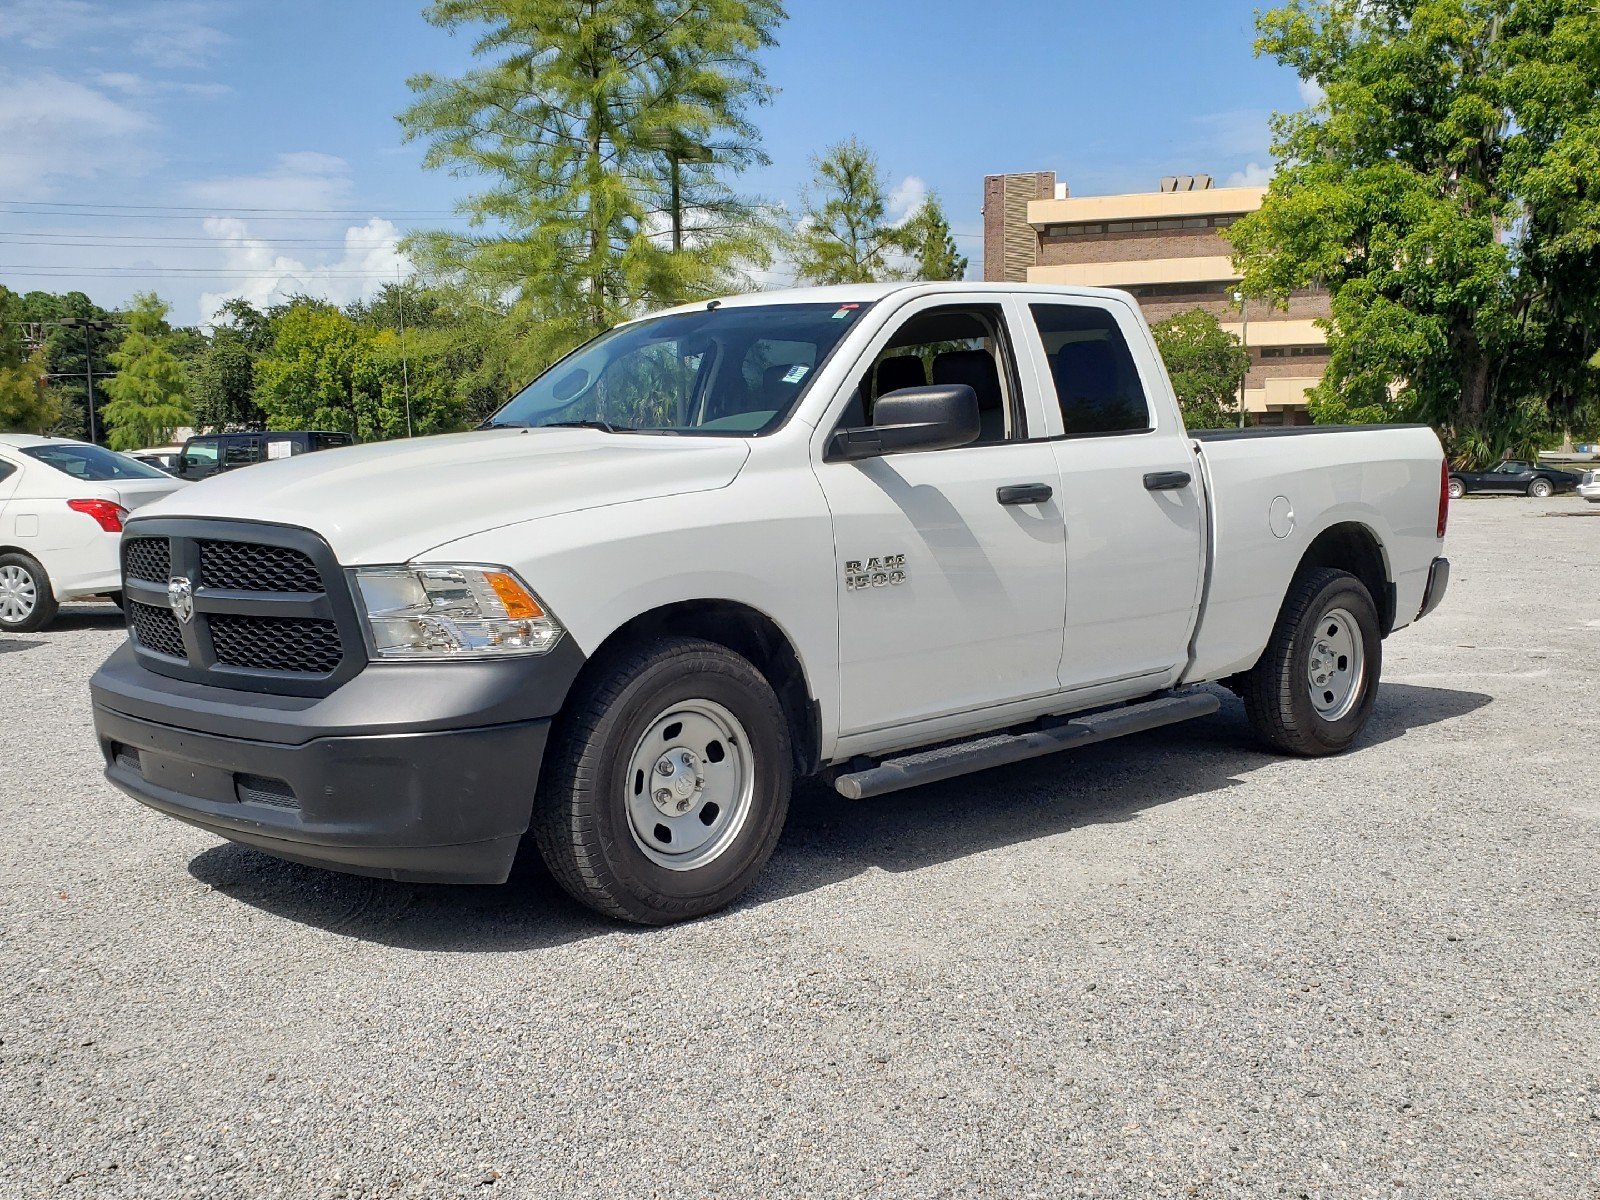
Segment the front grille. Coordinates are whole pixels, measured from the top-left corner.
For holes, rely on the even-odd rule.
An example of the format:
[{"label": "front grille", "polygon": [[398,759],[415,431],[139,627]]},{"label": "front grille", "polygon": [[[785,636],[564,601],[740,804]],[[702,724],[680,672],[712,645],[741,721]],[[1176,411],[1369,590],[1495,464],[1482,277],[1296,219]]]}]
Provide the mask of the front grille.
[{"label": "front grille", "polygon": [[124,549],[126,573],[129,577],[156,583],[166,584],[171,575],[170,544],[167,538],[138,538],[127,541]]},{"label": "front grille", "polygon": [[241,802],[258,804],[287,809],[296,809],[300,806],[291,786],[283,780],[243,773],[235,775],[236,794]]},{"label": "front grille", "polygon": [[302,552],[288,547],[232,541],[202,541],[198,543],[200,558],[199,586],[223,589],[291,593],[321,593],[324,589],[320,574],[311,559]]},{"label": "front grille", "polygon": [[330,674],[339,667],[343,657],[342,645],[336,624],[329,620],[266,617],[216,613],[209,617],[210,630],[218,663],[233,667],[314,674]]},{"label": "front grille", "polygon": [[127,605],[129,623],[135,640],[138,645],[152,652],[181,660],[187,656],[177,620],[170,610],[130,601]]}]

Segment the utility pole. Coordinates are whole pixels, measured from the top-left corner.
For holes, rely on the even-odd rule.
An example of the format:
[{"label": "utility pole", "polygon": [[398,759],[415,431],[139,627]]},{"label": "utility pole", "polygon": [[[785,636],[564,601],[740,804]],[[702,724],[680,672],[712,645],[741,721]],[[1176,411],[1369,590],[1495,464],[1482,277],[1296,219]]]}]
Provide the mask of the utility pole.
[{"label": "utility pole", "polygon": [[106,319],[67,317],[54,323],[60,326],[70,328],[82,328],[84,332],[84,341],[86,358],[85,373],[87,388],[87,412],[90,442],[98,445],[98,435],[94,391],[93,358],[93,335],[97,332],[104,333],[115,327],[113,322]]},{"label": "utility pole", "polygon": [[1245,396],[1249,370],[1252,364],[1249,356],[1247,299],[1241,291],[1234,291],[1233,300],[1240,305],[1242,328],[1241,343],[1246,352],[1247,360],[1245,376],[1241,378],[1239,392],[1239,415],[1238,428],[1245,429]]},{"label": "utility pole", "polygon": [[714,161],[714,147],[693,142],[672,130],[658,130],[648,133],[641,144],[665,153],[669,161],[669,169],[672,249],[674,253],[681,252],[683,239],[681,163],[708,163]]},{"label": "utility pole", "polygon": [[[409,381],[408,352],[406,338],[404,284],[402,279],[397,285],[397,294],[399,317],[399,332],[402,355],[403,385],[408,440],[413,436],[412,413]],[[399,277],[399,272],[397,267],[397,280]]]}]

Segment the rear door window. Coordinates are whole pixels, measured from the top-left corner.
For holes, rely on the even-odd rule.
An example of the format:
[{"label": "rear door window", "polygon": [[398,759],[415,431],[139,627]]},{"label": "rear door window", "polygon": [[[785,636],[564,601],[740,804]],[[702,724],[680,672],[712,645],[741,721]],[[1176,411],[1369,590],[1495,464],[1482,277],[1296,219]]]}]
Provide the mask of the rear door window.
[{"label": "rear door window", "polygon": [[223,468],[231,468],[249,465],[261,461],[262,453],[261,439],[253,437],[246,438],[228,438],[223,441]]},{"label": "rear door window", "polygon": [[1112,312],[1098,307],[1064,304],[1031,304],[1030,308],[1047,358],[1067,437],[1096,436],[1149,432],[1154,427],[1151,410],[1132,355]]}]

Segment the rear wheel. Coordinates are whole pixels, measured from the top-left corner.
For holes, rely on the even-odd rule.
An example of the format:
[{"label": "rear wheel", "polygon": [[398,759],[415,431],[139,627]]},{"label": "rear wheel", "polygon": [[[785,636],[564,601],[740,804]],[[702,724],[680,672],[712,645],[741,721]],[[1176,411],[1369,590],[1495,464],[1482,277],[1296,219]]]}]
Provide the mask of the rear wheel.
[{"label": "rear wheel", "polygon": [[1460,499],[1465,495],[1466,489],[1463,481],[1455,477],[1450,477],[1447,488],[1449,497],[1453,499]]},{"label": "rear wheel", "polygon": [[1280,752],[1311,756],[1336,753],[1348,748],[1366,724],[1375,701],[1381,669],[1382,641],[1376,607],[1367,589],[1354,574],[1323,567],[1300,574],[1292,585],[1267,648],[1254,668],[1242,677],[1240,692],[1255,733]]},{"label": "rear wheel", "polygon": [[57,614],[58,605],[46,573],[41,565],[30,556],[17,552],[0,555],[0,631],[16,633],[33,632],[43,627]]},{"label": "rear wheel", "polygon": [[727,905],[749,888],[774,849],[786,816],[792,780],[788,727],[782,710],[767,680],[746,659],[715,643],[685,638],[662,638],[622,651],[597,667],[568,701],[548,752],[532,830],[541,855],[557,880],[574,898],[607,915],[636,923],[658,925],[703,915]]},{"label": "rear wheel", "polygon": [[1541,478],[1537,478],[1528,485],[1527,493],[1530,497],[1542,499],[1550,497],[1553,493],[1553,486],[1549,480]]}]

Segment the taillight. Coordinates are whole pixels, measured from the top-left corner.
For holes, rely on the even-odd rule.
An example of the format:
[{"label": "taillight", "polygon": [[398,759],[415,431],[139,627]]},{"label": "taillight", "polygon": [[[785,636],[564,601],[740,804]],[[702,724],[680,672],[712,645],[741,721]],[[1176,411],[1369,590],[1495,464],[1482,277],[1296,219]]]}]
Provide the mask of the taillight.
[{"label": "taillight", "polygon": [[1441,461],[1440,483],[1438,504],[1436,537],[1441,540],[1445,538],[1449,511],[1449,485],[1450,481],[1448,459]]},{"label": "taillight", "polygon": [[91,516],[106,533],[122,533],[124,520],[128,515],[128,511],[116,503],[101,499],[74,499],[66,501],[67,506],[73,510]]}]

